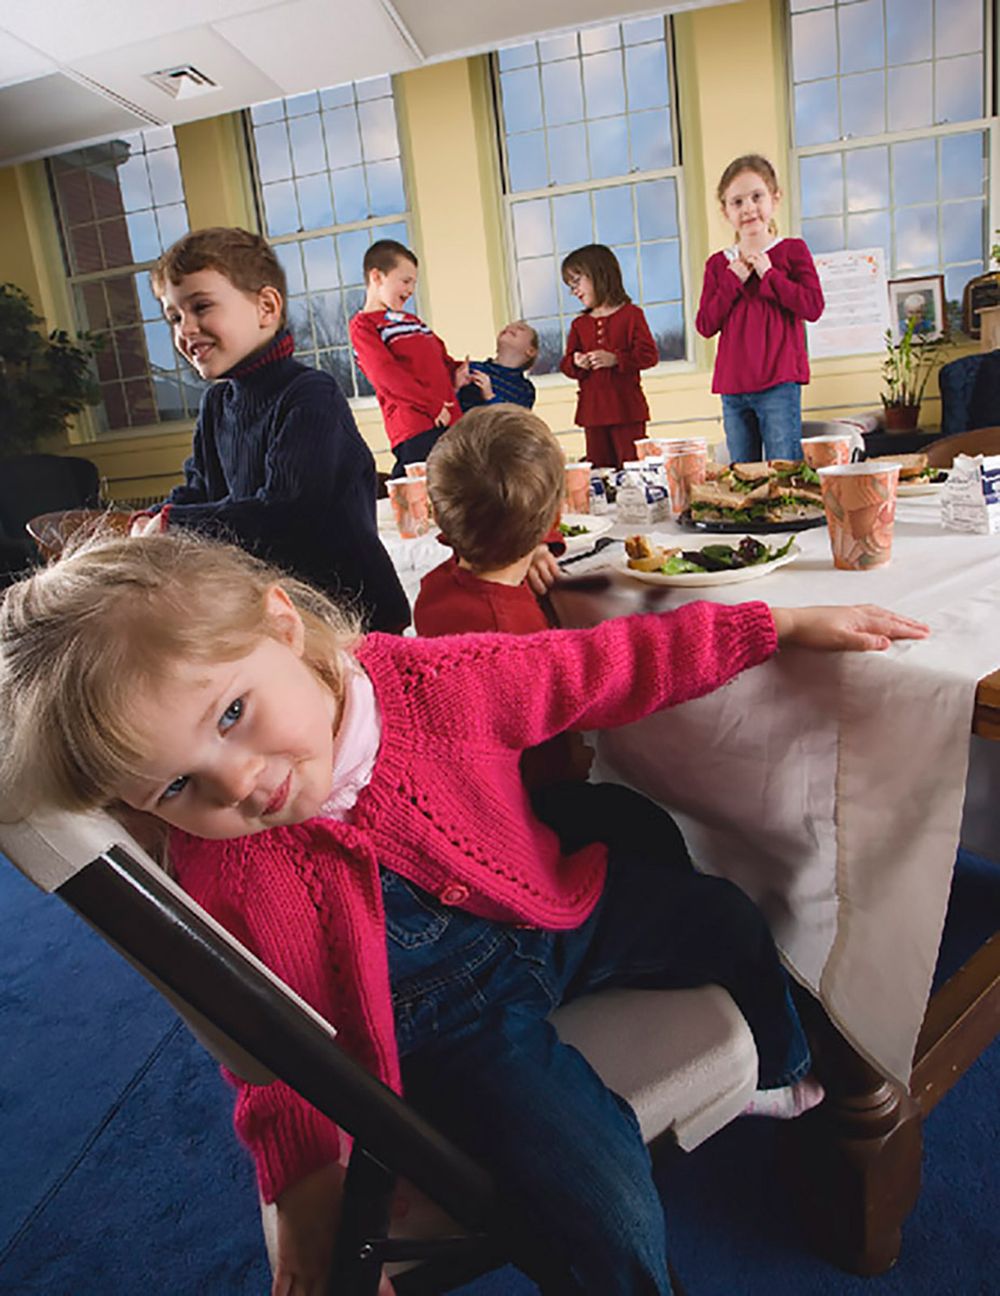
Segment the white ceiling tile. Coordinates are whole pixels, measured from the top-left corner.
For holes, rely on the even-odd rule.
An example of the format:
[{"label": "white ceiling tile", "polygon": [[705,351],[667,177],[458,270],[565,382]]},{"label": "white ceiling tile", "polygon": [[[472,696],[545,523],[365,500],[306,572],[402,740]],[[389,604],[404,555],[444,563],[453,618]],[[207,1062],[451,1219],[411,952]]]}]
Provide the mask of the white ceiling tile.
[{"label": "white ceiling tile", "polygon": [[52,60],[19,39],[0,29],[0,85],[8,84],[44,75],[57,69]]},{"label": "white ceiling tile", "polygon": [[[0,89],[0,163],[5,164],[64,150],[76,143],[90,142],[117,133],[143,128],[149,123],[108,99],[58,73],[33,81]],[[67,123],[73,123],[68,132]]]}]

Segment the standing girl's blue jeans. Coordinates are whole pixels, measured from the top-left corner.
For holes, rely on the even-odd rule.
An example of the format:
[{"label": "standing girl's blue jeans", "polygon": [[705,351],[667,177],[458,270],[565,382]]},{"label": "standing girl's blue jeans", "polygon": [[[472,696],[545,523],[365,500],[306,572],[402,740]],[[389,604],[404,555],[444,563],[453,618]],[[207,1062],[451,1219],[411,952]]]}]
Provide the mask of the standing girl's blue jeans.
[{"label": "standing girl's blue jeans", "polygon": [[624,843],[610,849],[607,887],[593,915],[577,930],[553,932],[500,925],[448,907],[393,873],[383,873],[390,975],[405,1094],[416,1108],[490,1169],[518,1207],[522,1229],[550,1255],[563,1254],[575,1278],[566,1291],[605,1296],[665,1296],[669,1293],[664,1212],[652,1179],[650,1160],[631,1107],[607,1088],[578,1051],[561,1043],[547,1016],[559,1004],[606,986],[678,987],[717,982],[731,991],[755,1033],[763,1087],[789,1083],[809,1069],[808,1051],[768,929],[756,907],[731,883],[696,874],[685,857],[658,858]]},{"label": "standing girl's blue jeans", "polygon": [[785,382],[760,392],[722,395],[723,423],[731,462],[750,462],[765,459],[801,459],[801,385],[795,382]]}]

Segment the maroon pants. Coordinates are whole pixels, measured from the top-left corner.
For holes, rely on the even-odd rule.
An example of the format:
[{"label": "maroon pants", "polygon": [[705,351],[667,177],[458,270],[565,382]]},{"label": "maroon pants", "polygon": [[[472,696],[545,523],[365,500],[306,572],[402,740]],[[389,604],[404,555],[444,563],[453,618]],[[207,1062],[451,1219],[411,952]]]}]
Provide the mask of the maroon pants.
[{"label": "maroon pants", "polygon": [[596,467],[610,467],[621,468],[625,460],[633,460],[637,457],[634,446],[635,440],[645,438],[647,425],[643,422],[634,423],[602,425],[584,428],[587,459]]}]

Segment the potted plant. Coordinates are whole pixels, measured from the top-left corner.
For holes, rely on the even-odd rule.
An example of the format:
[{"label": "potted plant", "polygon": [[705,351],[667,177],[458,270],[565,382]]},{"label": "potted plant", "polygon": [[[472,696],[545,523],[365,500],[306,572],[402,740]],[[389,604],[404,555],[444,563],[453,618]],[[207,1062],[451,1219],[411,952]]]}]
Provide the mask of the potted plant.
[{"label": "potted plant", "polygon": [[101,399],[99,387],[91,369],[91,358],[100,348],[100,340],[84,333],[74,342],[64,330],[53,331],[47,337],[39,330],[43,322],[34,312],[29,297],[13,283],[0,284],[0,458],[30,451],[38,444],[65,432],[67,418]]},{"label": "potted plant", "polygon": [[941,361],[941,349],[946,340],[943,335],[929,339],[924,335],[916,332],[917,316],[911,315],[898,342],[894,341],[891,329],[886,331],[886,356],[882,366],[883,390],[881,396],[887,430],[911,430],[917,426],[922,398],[931,373]]}]

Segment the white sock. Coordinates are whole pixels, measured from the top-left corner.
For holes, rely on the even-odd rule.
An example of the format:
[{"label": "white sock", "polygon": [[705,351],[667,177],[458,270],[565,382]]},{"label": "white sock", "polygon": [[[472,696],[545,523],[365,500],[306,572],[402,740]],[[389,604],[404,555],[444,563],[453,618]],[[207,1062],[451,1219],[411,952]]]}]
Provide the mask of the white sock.
[{"label": "white sock", "polygon": [[810,1074],[795,1084],[778,1088],[755,1091],[750,1101],[741,1114],[767,1117],[786,1120],[794,1119],[819,1104],[825,1096],[825,1090],[818,1080]]}]

